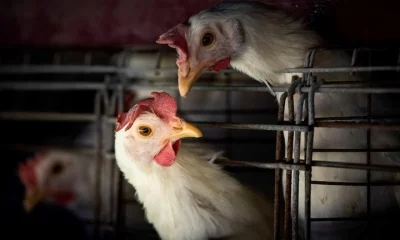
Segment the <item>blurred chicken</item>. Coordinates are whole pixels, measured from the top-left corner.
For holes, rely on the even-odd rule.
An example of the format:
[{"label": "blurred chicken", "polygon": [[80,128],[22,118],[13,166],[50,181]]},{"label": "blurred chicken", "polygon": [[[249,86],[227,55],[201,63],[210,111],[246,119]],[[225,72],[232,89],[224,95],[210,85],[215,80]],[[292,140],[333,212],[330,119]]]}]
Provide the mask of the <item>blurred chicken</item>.
[{"label": "blurred chicken", "polygon": [[[116,187],[117,175],[112,161],[105,159],[99,161],[93,153],[81,150],[77,150],[58,148],[43,148],[43,151],[37,153],[31,158],[19,165],[19,177],[25,188],[25,192],[24,207],[27,213],[31,213],[39,202],[51,202],[59,206],[64,206],[71,210],[82,220],[87,220],[94,221],[98,217],[100,221],[105,222],[113,221],[116,216],[112,214],[116,203]],[[93,146],[93,141],[96,128],[94,123],[88,124],[82,133],[74,140],[74,144],[79,147],[86,146]],[[129,110],[135,100],[136,96],[134,92],[125,93],[124,106],[123,112]],[[110,149],[113,144],[113,139],[102,138],[104,149]],[[97,199],[101,203],[99,211],[100,216],[95,215]],[[103,131],[112,130],[108,125],[104,124]],[[100,187],[100,195],[97,196],[96,188]],[[113,114],[117,115],[118,112],[116,108]],[[97,171],[99,162],[100,176]],[[100,178],[100,182],[96,181]]]},{"label": "blurred chicken", "polygon": [[231,239],[272,239],[272,204],[250,189],[245,187],[235,179],[222,171],[218,166],[208,161],[211,152],[208,148],[201,149],[197,146],[181,144],[181,139],[187,137],[202,137],[200,130],[176,116],[177,106],[175,99],[165,92],[152,92],[153,98],[144,99],[137,104],[126,114],[120,114],[118,118],[115,139],[116,160],[120,169],[129,183],[136,189],[138,200],[143,204],[147,219],[152,223],[162,239],[169,240],[175,240],[206,239],[223,237]]},{"label": "blurred chicken", "polygon": [[[29,159],[19,167],[19,176],[26,189],[24,204],[24,208],[28,212],[32,211],[35,206],[42,200],[49,201],[62,206],[66,206],[73,210],[81,218],[86,220],[94,218],[96,175],[96,159],[91,155],[76,151],[57,149],[52,149],[45,152],[38,152],[33,158]],[[107,191],[101,191],[103,195],[111,194]],[[104,204],[104,208],[109,209],[108,204]]]},{"label": "blurred chicken", "polygon": [[[289,86],[293,75],[303,76],[299,73],[289,74],[275,72],[288,68],[303,67],[305,54],[308,50],[323,44],[323,40],[301,20],[297,19],[286,12],[258,2],[248,1],[224,1],[211,8],[201,11],[160,36],[156,43],[167,44],[178,51],[178,83],[181,96],[186,96],[204,69],[218,71],[229,66],[267,85],[278,86]],[[311,195],[311,217],[316,218],[339,217],[354,217],[367,214],[367,188],[363,186],[330,186],[313,184]],[[366,94],[351,94],[317,93],[315,99],[315,117],[367,116],[368,110]],[[367,149],[367,130],[361,129],[315,128],[313,149],[344,149],[348,148]],[[312,181],[327,181],[364,183],[368,180],[365,171],[346,169],[312,167]],[[363,232],[367,234],[365,222],[344,223],[340,228],[341,222],[326,222],[321,223],[313,222],[313,239],[339,239],[348,237],[348,232],[357,225],[365,226]],[[395,194],[399,194],[398,187],[384,186],[374,188],[371,194],[373,213],[380,213],[398,208]],[[313,67],[344,67],[350,65],[351,59],[344,51],[317,51]],[[313,159],[318,160],[366,164],[367,154],[358,152],[313,152]],[[399,146],[398,132],[371,131],[371,148],[387,148]],[[359,75],[344,73],[316,73],[317,78],[327,81],[362,81]],[[400,161],[398,153],[379,153],[371,155],[371,164],[393,164]],[[304,175],[301,171],[300,176],[299,214],[301,228],[304,227]],[[393,180],[399,176],[391,173],[371,172],[372,181]],[[379,96],[374,95],[372,109],[381,109],[391,105],[379,99]],[[300,159],[304,159],[304,141],[302,141]],[[285,107],[285,119],[288,120],[288,108]],[[300,98],[296,93],[295,102]],[[282,93],[278,93],[277,97],[278,101]]]}]

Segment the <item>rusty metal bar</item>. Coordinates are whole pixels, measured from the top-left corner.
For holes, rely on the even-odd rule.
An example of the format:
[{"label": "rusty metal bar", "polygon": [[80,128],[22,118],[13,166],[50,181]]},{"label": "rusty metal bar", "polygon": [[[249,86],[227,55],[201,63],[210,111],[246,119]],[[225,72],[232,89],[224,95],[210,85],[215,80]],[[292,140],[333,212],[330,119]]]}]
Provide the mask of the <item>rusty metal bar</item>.
[{"label": "rusty metal bar", "polygon": [[[298,217],[299,195],[299,171],[295,170],[294,169],[293,176],[293,184],[292,211],[292,239],[295,240],[298,238]],[[301,136],[301,132],[295,132],[294,147],[294,159],[293,163],[298,164],[300,160],[300,150]],[[307,98],[307,94],[303,93],[302,93],[299,100],[297,104],[296,124],[300,124],[302,120],[303,106],[304,102]]]},{"label": "rusty metal bar", "polygon": [[[284,203],[285,203],[284,226],[284,239],[288,239],[293,234],[291,226],[292,222],[291,221],[291,203],[292,195],[291,191],[292,185],[292,170],[285,170],[286,172],[285,196]],[[295,90],[301,80],[294,77],[291,85],[290,85],[287,96],[288,106],[289,119],[288,120],[290,124],[294,124],[294,102],[293,95],[295,94]],[[293,143],[294,131],[288,131],[288,136],[286,149],[286,161],[289,163],[293,161]]]},{"label": "rusty metal bar", "polygon": [[[281,220],[281,213],[280,209],[281,197],[281,192],[282,170],[278,168],[275,171],[275,178],[274,201],[274,240],[281,240],[280,236],[281,234],[281,230],[280,226]],[[283,147],[284,143],[283,132],[278,130],[276,134],[276,161],[278,161],[284,157]],[[284,119],[284,113],[285,105],[287,94],[285,91],[281,96],[279,101],[278,116],[278,122],[282,122]]]},{"label": "rusty metal bar", "polygon": [[[306,240],[311,240],[311,224],[310,220],[311,212],[311,173],[312,167],[307,167],[305,174],[305,220],[306,218],[305,227],[305,236]],[[315,91],[322,83],[322,81],[317,81],[314,79],[311,86],[311,90],[308,96],[308,124],[310,127],[314,127],[314,115],[315,117],[314,100]],[[313,128],[312,128],[307,132],[306,153],[306,166],[310,166],[312,163],[313,138],[314,132]]]}]

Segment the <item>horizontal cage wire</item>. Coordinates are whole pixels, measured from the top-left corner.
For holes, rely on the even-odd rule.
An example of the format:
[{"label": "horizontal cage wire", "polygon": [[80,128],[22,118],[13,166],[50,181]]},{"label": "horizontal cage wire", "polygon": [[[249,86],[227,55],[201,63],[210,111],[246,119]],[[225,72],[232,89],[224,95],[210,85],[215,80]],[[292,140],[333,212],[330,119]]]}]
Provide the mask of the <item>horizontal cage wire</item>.
[{"label": "horizontal cage wire", "polygon": [[[231,130],[276,131],[275,159],[271,158],[265,162],[252,161],[248,159],[220,160],[215,163],[228,167],[275,169],[274,204],[274,238],[295,239],[299,238],[298,219],[299,204],[304,204],[305,226],[304,235],[305,239],[311,239],[311,223],[321,221],[342,221],[350,218],[311,218],[311,185],[336,186],[359,186],[367,188],[367,221],[371,213],[370,191],[372,186],[400,185],[398,182],[371,182],[371,171],[390,172],[400,172],[400,166],[376,164],[371,163],[371,154],[383,152],[399,152],[400,148],[372,148],[371,130],[393,131],[400,130],[399,115],[386,115],[374,116],[371,111],[371,95],[400,94],[400,87],[395,85],[382,86],[397,82],[393,81],[376,81],[351,82],[347,81],[338,82],[324,81],[313,75],[317,73],[342,73],[353,74],[358,73],[379,74],[393,71],[397,79],[400,68],[400,52],[396,49],[345,49],[351,56],[350,66],[336,67],[313,67],[317,53],[344,49],[318,49],[311,49],[306,55],[303,68],[285,69],[279,73],[301,73],[301,78],[295,78],[290,86],[271,88],[276,93],[283,93],[278,102],[278,116],[276,124],[252,123],[233,123],[232,117],[235,112],[230,105],[233,92],[259,92],[269,94],[269,88],[254,81],[244,81],[240,84],[233,83],[230,75],[236,72],[229,69],[216,74],[223,82],[216,84],[204,84],[200,81],[192,88],[192,92],[227,92],[225,98],[228,108],[223,112],[215,112],[226,116],[223,122],[191,121],[199,127]],[[94,92],[94,108],[92,113],[71,113],[28,111],[0,111],[0,118],[4,121],[25,121],[74,122],[93,123],[95,131],[93,148],[82,148],[93,155],[98,159],[97,172],[98,182],[101,181],[100,166],[103,161],[115,160],[113,147],[105,146],[102,139],[113,141],[113,131],[116,119],[112,112],[116,107],[122,112],[124,94],[129,91],[149,91],[157,89],[174,92],[178,96],[177,87],[174,81],[157,81],[153,79],[176,79],[176,68],[161,68],[160,63],[165,51],[156,49],[157,59],[154,67],[135,69],[127,65],[126,56],[133,53],[129,49],[115,55],[113,64],[93,65],[94,56],[90,52],[83,54],[83,59],[80,64],[62,63],[62,54],[58,53],[52,55],[52,64],[34,64],[31,54],[22,54],[22,63],[6,64],[2,61],[0,72],[3,78],[0,84],[0,91],[60,92],[65,91],[75,92],[88,91]],[[330,94],[367,94],[367,106],[368,112],[366,116],[316,117],[318,113],[315,108],[315,95]],[[102,200],[96,201],[94,222],[89,220],[86,222],[94,224],[96,234],[101,226],[103,231],[116,231],[118,240],[130,232],[125,225],[125,215],[126,205],[137,202],[132,198],[126,198],[126,187],[122,176],[119,172],[116,186],[117,198],[110,201],[115,201],[116,209],[112,209],[115,220],[101,221],[99,215]],[[320,128],[339,129],[361,129],[367,131],[367,148],[336,148],[332,146],[324,148],[313,148],[314,131]],[[322,167],[340,169],[365,170],[367,174],[367,182],[348,182],[312,180],[312,171],[313,167]],[[367,153],[367,163],[351,163],[314,160],[313,153]],[[394,61],[383,66],[355,66],[361,54],[372,54],[387,51],[395,53]],[[39,78],[46,74],[73,75],[98,75],[97,81],[44,81]],[[227,131],[226,140],[232,150],[232,143],[257,142],[263,139],[235,140],[231,131]],[[300,172],[304,172],[304,182],[305,202],[299,202],[299,184]],[[284,118],[284,111],[286,103],[289,110],[288,120]],[[20,149],[21,145],[6,143],[7,147]],[[304,159],[299,158],[302,143],[304,148]],[[252,110],[245,111],[237,110],[242,114],[254,114]],[[286,179],[290,179],[283,187],[282,180],[284,172]],[[37,75],[39,80],[31,81],[25,79]],[[134,79],[147,79],[148,77],[154,81],[130,81]],[[190,113],[203,115],[208,110],[202,111]],[[267,110],[265,114],[272,115],[277,111]],[[268,144],[273,140],[266,138],[262,144]],[[29,149],[35,149],[39,146],[24,145]],[[186,112],[179,108],[179,113],[185,117]],[[100,199],[98,190],[101,186],[97,186],[96,199]],[[208,143],[218,139],[206,139]],[[177,97],[180,106],[184,103]],[[17,75],[17,80],[10,77]]]}]

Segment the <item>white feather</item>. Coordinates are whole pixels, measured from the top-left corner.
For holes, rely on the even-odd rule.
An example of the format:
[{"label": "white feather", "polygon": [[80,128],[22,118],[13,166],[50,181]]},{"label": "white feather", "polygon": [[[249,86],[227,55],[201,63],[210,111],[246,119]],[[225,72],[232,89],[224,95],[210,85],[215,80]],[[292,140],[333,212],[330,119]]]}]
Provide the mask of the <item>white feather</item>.
[{"label": "white feather", "polygon": [[[272,204],[239,182],[214,164],[209,164],[210,157],[216,153],[194,144],[188,145],[183,144],[177,155],[175,163],[169,167],[162,167],[152,160],[152,154],[145,154],[146,148],[152,144],[141,145],[137,138],[129,142],[128,138],[136,138],[130,131],[125,132],[123,129],[116,133],[115,142],[116,161],[127,180],[136,190],[138,200],[142,203],[145,210],[147,219],[153,224],[162,239],[167,240],[200,240],[228,236],[232,239],[272,239]],[[162,121],[156,122],[153,114],[142,114],[136,121],[163,125]],[[142,148],[140,155],[135,152]],[[155,135],[156,143],[159,137]],[[157,128],[163,129],[162,125]]]},{"label": "white feather", "polygon": [[[226,24],[228,19],[237,19],[240,23],[245,41],[239,46],[229,42],[238,50],[232,55],[231,66],[258,81],[271,84],[275,86],[288,86],[294,74],[280,74],[274,72],[287,68],[303,67],[305,54],[310,48],[317,46],[320,42],[319,36],[306,28],[302,22],[279,11],[266,8],[259,4],[246,2],[223,2],[212,8],[205,10],[190,18],[191,31],[188,35],[191,42],[193,37],[191,32],[195,33],[208,28],[217,22],[223,24],[223,29],[237,27]],[[353,217],[366,212],[366,187],[355,187],[312,185],[311,208],[311,217]],[[315,101],[316,117],[364,116],[367,114],[367,96],[360,94],[322,94],[316,94]],[[316,128],[314,136],[314,148],[366,148],[366,130]],[[312,167],[312,179],[323,181],[341,181],[366,182],[366,171],[329,168],[322,168]],[[397,206],[395,191],[399,187],[387,186],[376,188],[371,195],[374,200],[374,208],[378,213]],[[343,51],[327,51],[317,53],[314,66],[321,67],[350,66],[350,59]],[[367,158],[365,153],[313,153],[313,160],[319,160],[340,162],[366,163]],[[336,222],[330,222],[328,226],[320,228],[313,223],[313,240],[331,236],[335,239],[346,238],[349,229],[363,223],[347,224],[346,228],[340,233],[334,232],[338,230]],[[376,132],[374,146],[383,145],[389,147],[399,142],[397,132]],[[314,75],[327,81],[363,80],[348,73],[319,73]],[[304,174],[300,173],[300,179],[299,214],[300,226],[304,228]],[[398,178],[396,174],[373,173],[371,178],[375,181]],[[376,164],[389,154],[376,154],[370,160]],[[394,164],[398,156],[391,154],[388,163]],[[288,120],[288,108],[285,107],[285,119]],[[303,142],[300,159],[304,159]],[[278,102],[282,93],[277,94]],[[299,99],[296,93],[295,102]],[[283,187],[286,179],[283,178]]]}]

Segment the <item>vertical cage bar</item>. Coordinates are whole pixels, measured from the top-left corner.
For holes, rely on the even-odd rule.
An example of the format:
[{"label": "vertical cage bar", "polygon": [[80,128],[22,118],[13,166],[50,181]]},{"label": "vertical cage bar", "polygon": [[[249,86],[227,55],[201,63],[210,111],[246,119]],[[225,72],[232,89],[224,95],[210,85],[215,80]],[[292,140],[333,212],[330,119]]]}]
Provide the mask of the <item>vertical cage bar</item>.
[{"label": "vertical cage bar", "polygon": [[101,184],[101,180],[100,175],[101,177],[102,154],[101,150],[102,146],[102,125],[101,106],[102,92],[98,91],[95,96],[94,109],[95,114],[96,118],[95,123],[94,145],[95,149],[96,163],[96,174],[95,193],[94,198],[95,196],[94,217],[95,217],[94,222],[95,222],[94,227],[94,238],[97,239],[100,237],[100,221],[101,199],[100,188]]},{"label": "vertical cage bar", "polygon": [[[231,95],[232,91],[228,91],[224,94],[226,94],[226,122],[232,122],[232,108],[231,99],[232,99]],[[232,148],[233,150],[232,141],[232,130],[230,129],[226,129],[227,133],[227,137],[231,140],[229,140],[228,152],[228,156],[232,156]],[[228,72],[227,74],[225,74],[228,86],[229,85],[231,85],[232,81],[231,76]]]},{"label": "vertical cage bar", "polygon": [[[292,194],[292,208],[291,206],[292,214],[292,240],[297,240],[298,238],[298,216],[299,194],[299,171],[294,169],[293,174],[293,178],[292,183],[293,181],[292,189],[293,187]],[[302,132],[298,131],[296,133],[295,131],[294,148],[294,164],[298,164],[300,161],[300,150],[301,136]],[[298,101],[297,107],[296,124],[301,124],[302,118],[303,108],[303,104],[307,96],[308,95],[304,93],[300,95],[299,103]]]},{"label": "vertical cage bar", "polygon": [[[125,239],[125,236],[123,234],[123,230],[125,227],[125,205],[124,201],[125,197],[124,184],[124,177],[122,172],[118,168],[117,197],[117,211],[116,228],[115,226],[116,232],[116,239]],[[119,112],[123,112],[124,108],[124,94],[126,82],[126,76],[122,74],[118,74],[117,78],[121,85],[121,87],[117,89],[118,109]],[[126,53],[124,52],[119,55],[117,65],[122,68],[125,63],[126,57]]]},{"label": "vertical cage bar", "polygon": [[[285,198],[284,200],[285,204],[284,225],[284,239],[287,240],[290,238],[291,234],[291,202],[292,174],[292,170],[286,170]],[[288,90],[287,99],[288,102],[289,118],[288,120],[291,125],[294,121],[294,100],[293,95],[295,94],[295,90],[300,81],[297,77],[293,77],[293,81]],[[288,131],[287,147],[286,156],[286,161],[289,163],[293,161],[293,143],[294,131]]]},{"label": "vertical cage bar", "polygon": [[[110,209],[110,217],[109,221],[112,222],[114,221],[116,216],[117,216],[116,206],[117,206],[116,198],[115,194],[118,189],[116,188],[117,183],[115,178],[117,173],[116,170],[118,170],[115,159],[113,160],[109,159],[107,160],[111,160],[110,179],[111,183],[110,193],[111,191],[109,202],[110,200],[110,206],[112,206]],[[116,108],[117,108],[116,103],[117,103],[118,91],[114,91],[111,97],[111,99],[109,107],[109,113],[111,116],[113,115]],[[114,127],[115,126],[111,127],[113,125],[108,124],[110,133],[110,138],[111,142],[110,145],[110,149],[107,149],[107,152],[112,150],[114,147]]]},{"label": "vertical cage bar", "polygon": [[[371,238],[370,237],[371,216],[371,171],[367,169],[367,219],[368,217],[367,224],[367,230],[368,234],[367,235],[367,239]],[[367,158],[367,165],[371,165],[371,129],[367,129],[367,150],[366,154]],[[371,97],[371,93],[367,93],[367,100],[368,118],[368,122],[371,123],[372,107]],[[369,65],[371,65],[371,55],[370,51],[368,55],[369,57]],[[370,87],[372,87],[372,84],[369,84]]]},{"label": "vertical cage bar", "polygon": [[[280,227],[280,212],[281,192],[282,170],[279,168],[275,168],[275,178],[274,201],[274,240],[281,240],[280,235],[281,230]],[[276,136],[276,161],[282,160],[284,156],[283,149],[284,142],[283,135],[283,131],[277,131]],[[284,111],[287,94],[285,91],[281,96],[279,101],[278,116],[278,122],[282,122],[284,119]]]},{"label": "vertical cage bar", "polygon": [[314,77],[313,78],[310,91],[308,95],[308,124],[311,129],[307,133],[307,140],[306,145],[307,143],[306,152],[307,152],[306,157],[305,185],[305,220],[306,218],[305,227],[305,236],[306,240],[311,239],[311,174],[312,166],[311,168],[313,148],[314,126],[314,119],[315,115],[314,102],[315,91],[321,83],[316,81]]}]

